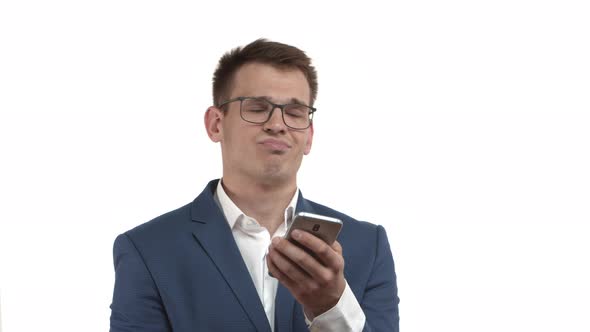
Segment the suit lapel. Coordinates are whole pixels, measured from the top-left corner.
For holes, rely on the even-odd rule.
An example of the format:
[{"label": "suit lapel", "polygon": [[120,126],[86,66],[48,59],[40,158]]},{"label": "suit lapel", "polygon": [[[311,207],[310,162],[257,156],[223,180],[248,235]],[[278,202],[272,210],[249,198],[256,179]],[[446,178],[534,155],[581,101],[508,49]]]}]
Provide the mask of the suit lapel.
[{"label": "suit lapel", "polygon": [[292,331],[295,300],[291,293],[283,285],[279,283],[276,296],[275,303],[275,332],[290,332]]},{"label": "suit lapel", "polygon": [[263,307],[251,278],[225,218],[213,198],[213,194],[218,181],[211,181],[207,187],[194,201],[191,210],[192,218],[194,222],[193,235],[207,253],[218,269],[252,322],[256,326],[257,330],[270,332],[270,327]]}]

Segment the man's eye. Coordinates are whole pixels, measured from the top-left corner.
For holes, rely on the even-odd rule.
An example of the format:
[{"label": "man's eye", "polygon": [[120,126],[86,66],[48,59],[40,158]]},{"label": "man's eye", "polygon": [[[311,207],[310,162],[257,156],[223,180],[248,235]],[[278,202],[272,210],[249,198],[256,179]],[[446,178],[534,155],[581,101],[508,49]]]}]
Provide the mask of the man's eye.
[{"label": "man's eye", "polygon": [[307,116],[308,112],[306,109],[298,108],[293,108],[289,109],[286,109],[285,112],[288,115],[292,117],[297,117],[295,118],[303,117]]},{"label": "man's eye", "polygon": [[287,114],[288,116],[296,118],[303,117],[303,114],[296,112],[287,112]]}]

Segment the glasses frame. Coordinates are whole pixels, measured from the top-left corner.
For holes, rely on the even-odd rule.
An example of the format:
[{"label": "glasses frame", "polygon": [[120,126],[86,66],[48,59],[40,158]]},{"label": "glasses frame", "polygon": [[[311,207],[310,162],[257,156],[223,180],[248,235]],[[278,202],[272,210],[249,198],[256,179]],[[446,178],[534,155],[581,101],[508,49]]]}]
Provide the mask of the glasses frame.
[{"label": "glasses frame", "polygon": [[[316,108],[303,104],[296,103],[282,104],[276,104],[270,101],[265,98],[259,97],[237,97],[232,99],[231,99],[217,105],[217,108],[221,108],[228,104],[236,101],[240,101],[240,116],[244,121],[255,124],[264,124],[270,120],[275,109],[278,108],[280,109],[283,122],[288,128],[295,130],[303,130],[307,129],[312,125],[313,119],[313,115],[317,110]],[[249,99],[262,100],[273,106],[269,114],[267,119],[261,122],[246,120],[243,115],[242,109],[243,101]],[[296,105],[303,106],[309,108],[308,118],[309,120],[308,126],[304,128],[297,128],[289,126],[286,121],[285,118],[284,108],[291,105]]]}]

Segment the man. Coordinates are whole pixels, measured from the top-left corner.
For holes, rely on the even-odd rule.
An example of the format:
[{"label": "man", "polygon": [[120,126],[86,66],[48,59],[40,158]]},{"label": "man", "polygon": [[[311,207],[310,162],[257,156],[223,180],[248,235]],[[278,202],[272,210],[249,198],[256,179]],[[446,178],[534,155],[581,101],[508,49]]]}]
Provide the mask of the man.
[{"label": "man", "polygon": [[[310,59],[300,50],[292,46],[260,39],[242,48],[233,49],[222,57],[214,75],[213,89],[214,105],[207,109],[204,120],[209,138],[222,146],[223,179],[212,181],[193,202],[122,234],[115,240],[114,255],[116,275],[111,318],[111,331],[384,331],[398,331],[398,296],[393,261],[385,232],[382,227],[355,220],[341,213],[303,198],[297,187],[296,176],[303,157],[310,152],[313,138],[313,105],[317,92],[317,76]],[[337,241],[331,246],[307,232],[294,233],[294,239],[314,253],[317,259],[283,237],[295,212],[304,211],[339,218],[344,223]]]}]

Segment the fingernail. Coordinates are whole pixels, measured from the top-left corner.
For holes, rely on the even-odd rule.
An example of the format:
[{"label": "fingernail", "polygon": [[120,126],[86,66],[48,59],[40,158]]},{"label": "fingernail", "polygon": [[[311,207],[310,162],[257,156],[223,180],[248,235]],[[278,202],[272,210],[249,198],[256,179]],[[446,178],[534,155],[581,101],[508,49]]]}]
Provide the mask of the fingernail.
[{"label": "fingernail", "polygon": [[274,237],[271,242],[272,244],[273,245],[277,245],[280,241],[280,237]]},{"label": "fingernail", "polygon": [[292,237],[296,239],[296,240],[300,239],[301,235],[301,232],[298,230],[294,230],[292,234],[294,236]]}]

